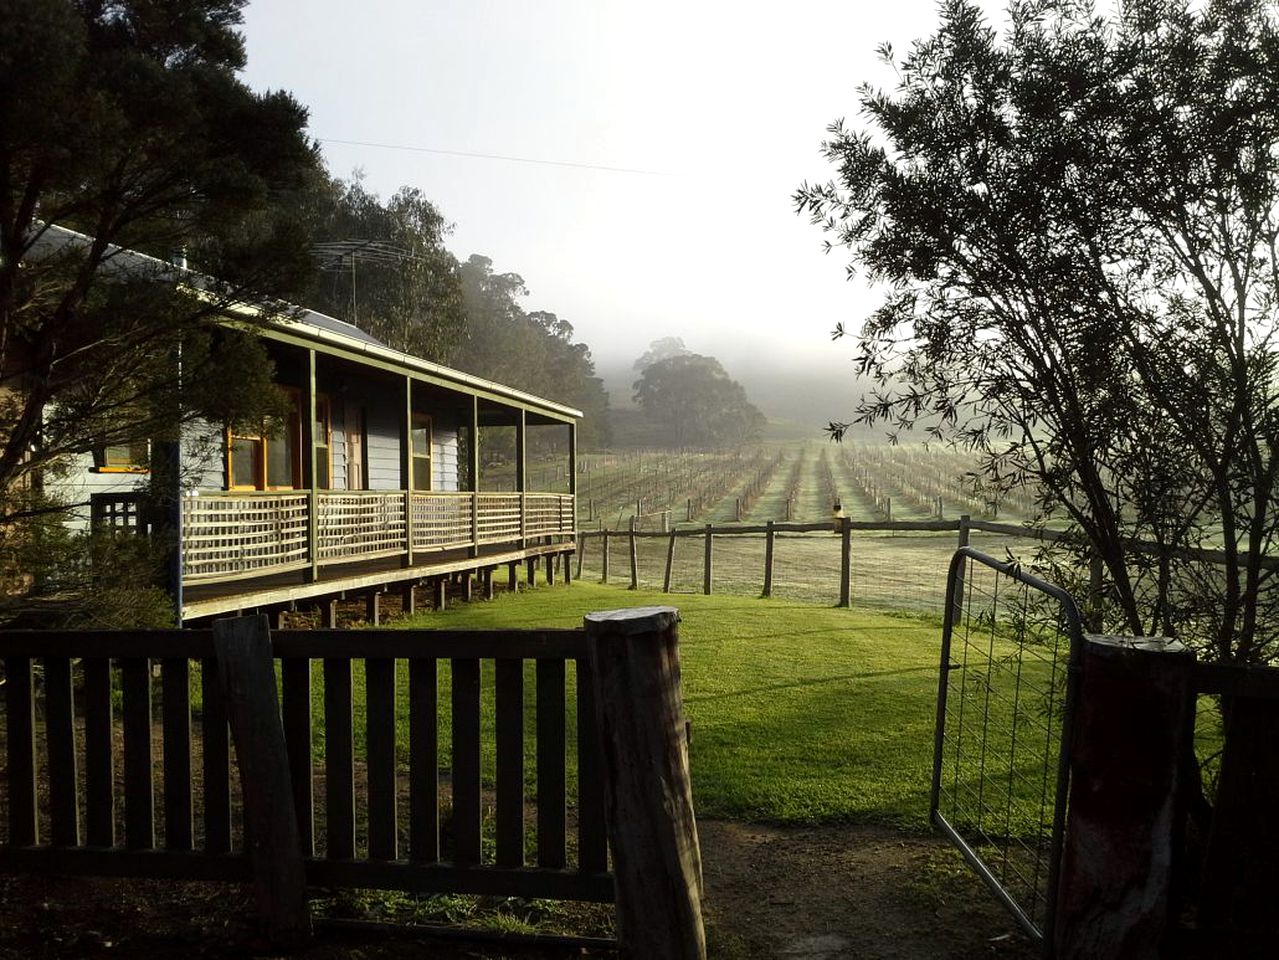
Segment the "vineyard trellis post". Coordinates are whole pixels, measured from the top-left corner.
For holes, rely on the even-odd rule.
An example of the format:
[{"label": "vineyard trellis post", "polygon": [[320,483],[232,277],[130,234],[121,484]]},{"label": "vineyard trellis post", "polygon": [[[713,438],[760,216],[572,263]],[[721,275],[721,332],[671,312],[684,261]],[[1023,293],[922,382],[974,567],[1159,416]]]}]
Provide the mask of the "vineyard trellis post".
[{"label": "vineyard trellis post", "polygon": [[775,538],[774,520],[767,520],[765,561],[763,591],[762,596],[771,597],[772,593]]}]

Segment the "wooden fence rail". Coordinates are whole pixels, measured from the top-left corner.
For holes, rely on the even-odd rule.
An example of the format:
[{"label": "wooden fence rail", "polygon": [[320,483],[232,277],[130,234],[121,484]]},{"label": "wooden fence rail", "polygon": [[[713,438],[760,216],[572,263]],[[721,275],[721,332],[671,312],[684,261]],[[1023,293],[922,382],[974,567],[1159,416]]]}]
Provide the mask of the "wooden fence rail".
[{"label": "wooden fence rail", "polygon": [[[254,882],[268,927],[280,944],[296,943],[309,929],[302,885],[366,888],[608,902],[617,896],[607,848],[611,837],[617,862],[635,862],[641,848],[669,839],[691,821],[691,793],[683,741],[667,744],[661,781],[602,762],[600,722],[617,723],[617,704],[602,704],[596,695],[602,662],[627,671],[678,720],[677,612],[669,607],[606,614],[607,630],[401,631],[268,631],[266,617],[221,621],[210,631],[0,631],[0,660],[3,664],[7,816],[0,823],[0,870]],[[677,827],[620,825],[621,810],[666,808],[670,789],[684,797]],[[686,944],[701,944],[700,907],[674,919]],[[638,886],[634,909],[666,924]],[[646,932],[632,929],[634,956],[645,955]],[[596,651],[622,630],[629,644]],[[690,882],[684,870],[672,876],[668,889]],[[535,815],[536,841],[530,845],[525,824]]]}]

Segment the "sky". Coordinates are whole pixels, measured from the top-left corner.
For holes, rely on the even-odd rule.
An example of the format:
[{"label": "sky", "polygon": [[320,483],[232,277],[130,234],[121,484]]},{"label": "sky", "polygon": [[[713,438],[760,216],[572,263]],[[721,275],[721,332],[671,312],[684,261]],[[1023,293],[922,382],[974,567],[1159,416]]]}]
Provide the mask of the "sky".
[{"label": "sky", "polygon": [[[359,5],[333,0],[251,0],[245,14],[248,66],[243,78],[254,89],[286,89],[310,109],[310,128],[335,176],[361,171],[369,188],[385,197],[403,185],[419,187],[455,227],[446,245],[461,260],[476,252],[492,258],[494,271],[520,273],[530,292],[524,308],[550,310],[571,323],[601,366],[629,364],[656,338],[679,335],[693,351],[718,356],[730,373],[753,366],[850,371],[851,344],[830,342],[834,324],[856,325],[878,300],[862,280],[845,280],[846,255],[822,252],[824,233],[794,212],[793,194],[802,182],[829,180],[834,170],[819,154],[826,127],[837,118],[857,119],[859,84],[892,85],[893,75],[874,52],[886,40],[900,53],[937,26],[937,0],[752,3],[699,0],[367,0]],[[523,158],[523,162],[460,154]]]}]

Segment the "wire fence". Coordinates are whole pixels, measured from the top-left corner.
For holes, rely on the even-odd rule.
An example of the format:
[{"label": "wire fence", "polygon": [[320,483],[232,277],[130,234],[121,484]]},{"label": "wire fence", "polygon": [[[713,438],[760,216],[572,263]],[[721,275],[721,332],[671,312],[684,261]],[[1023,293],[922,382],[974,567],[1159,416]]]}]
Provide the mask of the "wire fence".
[{"label": "wire fence", "polygon": [[939,687],[931,810],[932,821],[955,842],[974,868],[1032,937],[1049,943],[1066,803],[1067,744],[1083,627],[1070,595],[1024,572],[1018,564],[997,561],[968,547],[957,553],[950,569]]}]

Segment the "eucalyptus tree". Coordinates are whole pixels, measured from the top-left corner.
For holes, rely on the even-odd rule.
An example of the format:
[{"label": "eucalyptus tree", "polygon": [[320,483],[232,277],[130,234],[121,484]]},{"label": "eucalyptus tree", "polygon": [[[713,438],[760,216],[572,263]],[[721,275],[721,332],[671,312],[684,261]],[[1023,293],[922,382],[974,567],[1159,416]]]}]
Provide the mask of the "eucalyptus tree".
[{"label": "eucalyptus tree", "polygon": [[878,384],[851,419],[896,430],[913,427],[982,453],[982,480],[997,487],[1029,480],[1039,485],[1044,518],[1065,517],[1107,571],[1109,621],[1126,632],[1178,634],[1222,659],[1267,660],[1277,655],[1274,574],[1264,559],[1274,550],[1279,504],[1279,383],[1276,379],[1276,296],[1279,292],[1279,38],[1274,0],[1128,0],[1107,15],[1078,0],[1012,0],[1003,37],[969,1],[946,0],[938,30],[899,58],[887,47],[880,53],[898,73],[893,89],[860,88],[861,121],[834,124],[823,150],[839,171],[832,182],[801,186],[796,202],[883,294],[882,304],[856,329],[835,329],[856,338],[859,370]]}]

